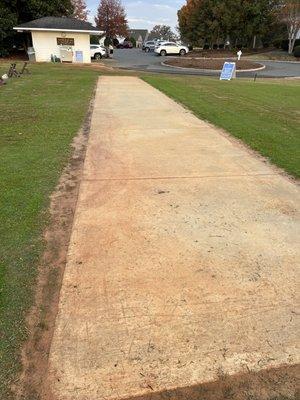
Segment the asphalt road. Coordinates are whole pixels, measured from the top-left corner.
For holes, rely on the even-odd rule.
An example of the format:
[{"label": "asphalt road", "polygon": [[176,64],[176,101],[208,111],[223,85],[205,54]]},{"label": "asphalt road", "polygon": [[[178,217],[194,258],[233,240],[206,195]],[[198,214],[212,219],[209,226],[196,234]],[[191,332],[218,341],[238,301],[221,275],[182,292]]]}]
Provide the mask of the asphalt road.
[{"label": "asphalt road", "polygon": [[[215,72],[205,71],[198,71],[187,69],[179,69],[163,66],[162,63],[167,57],[160,57],[153,53],[149,53],[147,54],[139,49],[115,49],[113,60],[106,60],[105,62],[114,65],[119,68],[152,72],[177,74],[192,75],[209,75],[214,76],[219,74]],[[257,73],[258,77],[300,77],[300,63],[295,62],[267,61],[258,61],[266,66],[267,69],[256,72],[239,72],[238,75],[245,77],[253,77]]]}]

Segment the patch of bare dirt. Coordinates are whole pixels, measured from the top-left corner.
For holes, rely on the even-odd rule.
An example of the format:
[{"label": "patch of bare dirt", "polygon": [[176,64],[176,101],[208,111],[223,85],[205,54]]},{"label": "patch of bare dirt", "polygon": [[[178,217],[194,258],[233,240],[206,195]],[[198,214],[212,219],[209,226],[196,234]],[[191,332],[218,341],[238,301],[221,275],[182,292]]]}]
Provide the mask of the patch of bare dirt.
[{"label": "patch of bare dirt", "polygon": [[191,68],[213,70],[222,70],[225,61],[229,61],[236,62],[236,66],[237,70],[247,70],[259,68],[264,65],[258,63],[247,60],[241,60],[220,58],[221,59],[195,58],[182,57],[180,58],[173,58],[166,61],[165,64],[172,66],[184,68]]},{"label": "patch of bare dirt", "polygon": [[22,355],[23,369],[18,386],[15,390],[16,399],[36,400],[40,398],[40,390],[47,371],[48,359],[58,307],[60,290],[66,262],[67,253],[80,184],[90,127],[90,123],[94,99],[94,94],[84,124],[72,142],[73,154],[59,181],[57,188],[51,197],[50,212],[50,224],[44,234],[45,244],[45,250],[40,265],[35,299],[35,304],[28,317],[27,322],[29,337],[23,348]]}]

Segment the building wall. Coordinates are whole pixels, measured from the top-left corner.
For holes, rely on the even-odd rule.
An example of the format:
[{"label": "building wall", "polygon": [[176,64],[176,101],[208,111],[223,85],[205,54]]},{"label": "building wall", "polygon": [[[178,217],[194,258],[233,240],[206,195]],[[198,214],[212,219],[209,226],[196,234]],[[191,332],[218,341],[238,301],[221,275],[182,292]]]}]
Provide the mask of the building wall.
[{"label": "building wall", "polygon": [[60,58],[60,47],[57,43],[57,38],[65,37],[74,39],[74,46],[71,46],[73,51],[73,62],[76,62],[75,53],[77,51],[83,51],[83,63],[91,63],[90,52],[90,35],[87,33],[79,33],[65,32],[65,34],[62,32],[38,31],[32,31],[32,36],[33,46],[35,50],[36,56],[36,61],[41,62],[51,62],[51,55],[54,55]]}]

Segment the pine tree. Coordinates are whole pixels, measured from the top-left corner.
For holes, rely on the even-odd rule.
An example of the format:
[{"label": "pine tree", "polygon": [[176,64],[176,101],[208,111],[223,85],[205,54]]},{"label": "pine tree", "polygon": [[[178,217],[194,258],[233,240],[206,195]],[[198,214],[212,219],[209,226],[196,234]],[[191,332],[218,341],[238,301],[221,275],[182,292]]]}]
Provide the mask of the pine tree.
[{"label": "pine tree", "polygon": [[74,9],[73,17],[80,20],[87,21],[88,12],[85,0],[72,0],[72,2]]}]

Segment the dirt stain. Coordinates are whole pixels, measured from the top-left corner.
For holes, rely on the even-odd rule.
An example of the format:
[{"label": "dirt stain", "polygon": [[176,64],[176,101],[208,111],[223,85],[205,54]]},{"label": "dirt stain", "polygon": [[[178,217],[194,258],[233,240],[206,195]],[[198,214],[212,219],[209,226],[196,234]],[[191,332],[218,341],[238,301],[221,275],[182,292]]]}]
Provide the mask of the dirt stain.
[{"label": "dirt stain", "polygon": [[50,223],[44,234],[45,250],[40,263],[34,304],[27,318],[29,337],[22,350],[22,361],[23,367],[18,383],[12,388],[16,399],[36,400],[41,399],[41,390],[44,378],[47,374],[48,360],[58,307],[60,291],[66,262],[68,247],[72,229],[74,215],[76,207],[88,139],[95,92],[93,93],[88,112],[82,127],[72,142],[73,153],[68,164],[64,170],[55,191],[51,196],[50,211]]}]

